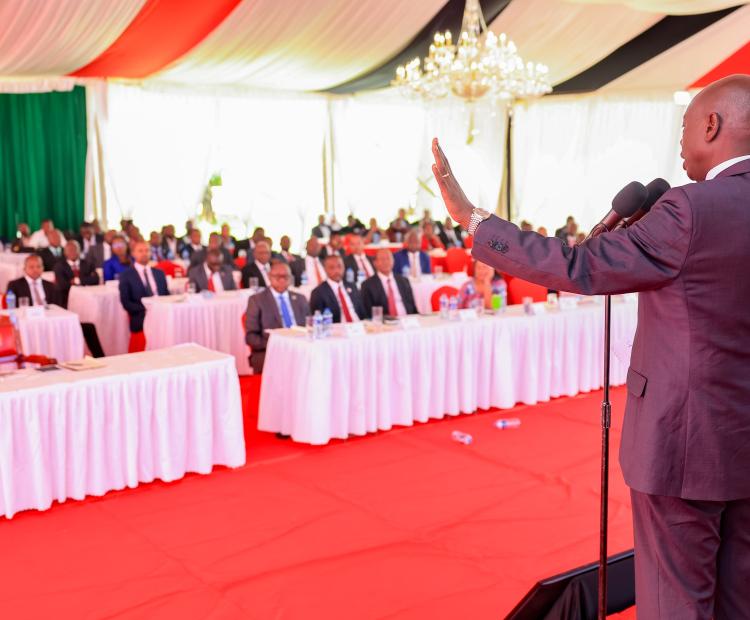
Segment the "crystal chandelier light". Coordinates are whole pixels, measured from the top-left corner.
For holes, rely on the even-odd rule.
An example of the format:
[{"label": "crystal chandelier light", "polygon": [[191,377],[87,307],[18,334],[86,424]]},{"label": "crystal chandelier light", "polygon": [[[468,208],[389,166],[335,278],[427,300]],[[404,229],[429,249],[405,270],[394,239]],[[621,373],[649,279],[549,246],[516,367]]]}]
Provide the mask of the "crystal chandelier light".
[{"label": "crystal chandelier light", "polygon": [[457,42],[453,42],[451,32],[437,33],[422,66],[418,57],[404,66],[399,66],[392,84],[410,93],[429,99],[444,98],[450,93],[471,103],[488,95],[491,99],[511,100],[535,97],[551,92],[547,66],[539,63],[524,62],[519,55],[515,45],[504,33],[499,36],[488,30],[478,0],[466,0],[460,36]]}]

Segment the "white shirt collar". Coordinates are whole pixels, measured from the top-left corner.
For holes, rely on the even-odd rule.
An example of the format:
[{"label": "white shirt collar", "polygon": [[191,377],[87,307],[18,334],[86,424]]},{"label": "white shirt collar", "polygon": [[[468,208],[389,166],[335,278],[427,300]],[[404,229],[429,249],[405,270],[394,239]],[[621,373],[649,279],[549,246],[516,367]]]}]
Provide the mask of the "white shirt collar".
[{"label": "white shirt collar", "polygon": [[282,297],[288,300],[290,299],[288,289],[282,293],[277,292],[274,288],[270,288],[271,291],[277,301]]},{"label": "white shirt collar", "polygon": [[148,265],[143,265],[137,262],[134,262],[134,266],[141,276],[142,277],[144,273],[147,273],[148,267],[149,269]]},{"label": "white shirt collar", "polygon": [[711,180],[715,178],[722,172],[735,164],[740,162],[746,160],[750,159],[750,155],[744,155],[727,160],[717,165],[707,172],[705,181]]},{"label": "white shirt collar", "polygon": [[391,274],[387,276],[382,273],[383,272],[377,271],[377,274],[384,286],[388,281],[389,280],[393,280],[395,284],[395,279],[392,271]]}]

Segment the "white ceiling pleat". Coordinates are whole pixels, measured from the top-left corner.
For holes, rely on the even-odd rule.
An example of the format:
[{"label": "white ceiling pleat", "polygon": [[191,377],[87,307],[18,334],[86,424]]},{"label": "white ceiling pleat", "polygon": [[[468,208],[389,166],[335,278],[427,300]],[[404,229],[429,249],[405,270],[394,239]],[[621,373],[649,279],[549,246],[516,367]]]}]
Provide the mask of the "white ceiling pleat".
[{"label": "white ceiling pleat", "polygon": [[750,0],[565,0],[570,3],[595,5],[621,5],[637,10],[663,14],[680,15],[706,13],[750,3]]},{"label": "white ceiling pleat", "polygon": [[63,76],[87,64],[97,57],[113,43],[134,19],[144,4],[146,0],[27,0],[0,2],[0,76]]}]

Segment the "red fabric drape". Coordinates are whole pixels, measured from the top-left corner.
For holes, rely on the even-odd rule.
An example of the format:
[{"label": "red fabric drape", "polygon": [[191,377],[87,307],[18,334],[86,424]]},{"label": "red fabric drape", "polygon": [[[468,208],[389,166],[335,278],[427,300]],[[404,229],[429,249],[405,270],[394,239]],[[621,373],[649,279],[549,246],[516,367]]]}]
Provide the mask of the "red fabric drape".
[{"label": "red fabric drape", "polygon": [[750,73],[750,41],[710,71],[690,85],[689,88],[701,88],[717,80],[732,74],[741,73]]}]

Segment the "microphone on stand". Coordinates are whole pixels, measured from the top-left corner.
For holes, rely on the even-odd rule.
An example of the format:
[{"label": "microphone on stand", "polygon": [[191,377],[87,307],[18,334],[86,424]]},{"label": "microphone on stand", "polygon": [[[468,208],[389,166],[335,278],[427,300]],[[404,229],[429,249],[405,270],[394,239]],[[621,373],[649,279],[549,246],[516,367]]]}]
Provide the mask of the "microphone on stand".
[{"label": "microphone on stand", "polygon": [[616,225],[614,229],[624,228],[632,225],[647,214],[651,208],[661,197],[665,193],[671,188],[670,184],[665,180],[661,178],[656,178],[646,185],[648,195],[644,204],[630,217]]},{"label": "microphone on stand", "polygon": [[648,198],[648,190],[641,182],[633,181],[620,190],[612,200],[612,208],[598,224],[592,228],[584,242],[601,234],[612,230],[625,219],[633,216],[646,202]]}]

